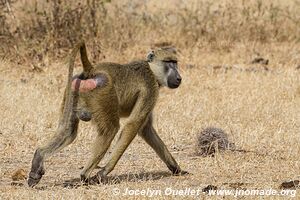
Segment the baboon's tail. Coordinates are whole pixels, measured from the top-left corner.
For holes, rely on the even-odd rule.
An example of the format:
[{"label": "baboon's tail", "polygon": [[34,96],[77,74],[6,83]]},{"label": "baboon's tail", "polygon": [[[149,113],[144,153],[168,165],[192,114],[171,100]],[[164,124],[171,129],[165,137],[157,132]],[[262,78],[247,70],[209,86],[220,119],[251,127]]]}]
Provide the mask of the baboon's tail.
[{"label": "baboon's tail", "polygon": [[89,73],[93,67],[92,66],[89,60],[88,59],[86,48],[86,46],[84,42],[81,42],[80,45],[80,50],[81,60],[83,67],[84,74],[85,73]]},{"label": "baboon's tail", "polygon": [[68,78],[67,85],[65,90],[63,108],[62,113],[59,124],[61,125],[63,129],[68,127],[69,121],[73,119],[72,114],[73,116],[73,108],[77,106],[78,96],[78,89],[74,91],[71,90],[72,84],[73,74],[75,61],[77,53],[80,49],[81,60],[83,67],[83,74],[88,75],[92,69],[93,68],[87,57],[86,47],[84,41],[81,41],[74,47],[70,55],[68,64],[69,68]]},{"label": "baboon's tail", "polygon": [[68,63],[69,70],[68,75],[67,84],[64,95],[64,101],[62,113],[59,122],[59,126],[63,126],[59,128],[63,128],[61,129],[67,128],[67,127],[69,123],[72,118],[72,110],[74,106],[74,102],[76,104],[77,102],[75,96],[78,96],[78,93],[77,95],[75,90],[74,95],[71,89],[72,79],[73,75],[74,67],[76,56],[79,50],[79,49],[82,45],[82,43],[78,43],[73,49],[70,55]]}]

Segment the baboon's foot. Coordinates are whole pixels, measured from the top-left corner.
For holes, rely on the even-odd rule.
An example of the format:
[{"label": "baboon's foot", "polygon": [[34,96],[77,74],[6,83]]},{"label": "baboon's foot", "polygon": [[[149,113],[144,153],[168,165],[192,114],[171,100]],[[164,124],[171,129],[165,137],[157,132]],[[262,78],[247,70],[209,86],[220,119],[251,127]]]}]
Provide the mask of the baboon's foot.
[{"label": "baboon's foot", "polygon": [[45,172],[43,171],[39,173],[30,172],[29,174],[28,183],[28,185],[31,187],[33,187],[38,184]]},{"label": "baboon's foot", "polygon": [[177,173],[173,173],[173,175],[178,176],[182,176],[191,174],[187,171],[181,170],[183,171],[181,171]]},{"label": "baboon's foot", "polygon": [[34,157],[32,161],[32,165],[30,173],[29,172],[28,184],[30,187],[34,187],[37,183],[38,184],[42,177],[45,173],[45,171],[43,165],[43,158],[40,153],[40,151],[41,150],[37,149],[34,155]]},{"label": "baboon's foot", "polygon": [[77,111],[77,117],[81,120],[87,122],[91,120],[92,118],[92,114],[89,112],[84,110],[81,110]]}]

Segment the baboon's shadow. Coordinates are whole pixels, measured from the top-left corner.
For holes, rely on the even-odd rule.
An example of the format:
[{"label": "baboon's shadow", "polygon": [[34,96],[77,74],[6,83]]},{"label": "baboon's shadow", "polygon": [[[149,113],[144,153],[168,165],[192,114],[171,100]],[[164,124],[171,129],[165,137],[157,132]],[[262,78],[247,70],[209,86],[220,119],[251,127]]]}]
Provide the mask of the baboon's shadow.
[{"label": "baboon's shadow", "polygon": [[62,184],[59,185],[62,185],[64,187],[72,188],[76,188],[82,186],[94,185],[105,184],[119,184],[123,182],[136,182],[154,180],[158,180],[163,178],[172,176],[172,174],[168,172],[156,171],[152,172],[148,172],[134,173],[123,174],[119,175],[109,176],[103,181],[102,181],[99,183],[95,182],[91,182],[87,184],[82,183],[79,178],[71,179],[66,181]]}]

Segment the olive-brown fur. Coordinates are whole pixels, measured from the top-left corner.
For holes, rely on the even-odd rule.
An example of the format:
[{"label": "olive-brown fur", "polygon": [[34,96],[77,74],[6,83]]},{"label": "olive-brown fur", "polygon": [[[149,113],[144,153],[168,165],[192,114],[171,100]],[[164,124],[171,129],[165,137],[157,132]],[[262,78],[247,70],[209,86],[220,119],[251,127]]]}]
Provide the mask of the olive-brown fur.
[{"label": "olive-brown fur", "polygon": [[[81,180],[87,182],[91,173],[96,167],[105,154],[120,127],[119,121],[121,117],[127,117],[126,123],[121,131],[120,136],[115,146],[110,159],[106,165],[102,168],[92,180],[96,179],[101,180],[113,170],[118,161],[134,138],[138,134],[151,146],[172,172],[174,174],[186,174],[187,172],[181,170],[179,166],[159,137],[152,124],[152,112],[158,98],[160,84],[159,80],[167,80],[164,62],[176,59],[173,51],[165,50],[161,49],[157,51],[157,55],[153,52],[154,59],[151,65],[146,61],[137,61],[122,65],[115,63],[103,63],[93,66],[89,61],[87,56],[85,44],[81,43],[73,50],[70,61],[74,62],[76,51],[80,48],[81,59],[83,66],[83,72],[77,77],[83,80],[92,79],[102,76],[100,85],[88,91],[83,92],[77,91],[71,91],[71,83],[70,72],[62,106],[62,114],[59,122],[60,126],[56,134],[45,146],[38,148],[32,163],[31,179],[27,182],[31,186],[36,185],[44,174],[43,163],[46,157],[68,145],[73,142],[77,135],[77,131],[79,118],[85,121],[89,121],[91,116],[91,121],[97,128],[97,133],[95,138],[92,156],[81,173]],[[172,69],[179,75],[177,68]]]}]

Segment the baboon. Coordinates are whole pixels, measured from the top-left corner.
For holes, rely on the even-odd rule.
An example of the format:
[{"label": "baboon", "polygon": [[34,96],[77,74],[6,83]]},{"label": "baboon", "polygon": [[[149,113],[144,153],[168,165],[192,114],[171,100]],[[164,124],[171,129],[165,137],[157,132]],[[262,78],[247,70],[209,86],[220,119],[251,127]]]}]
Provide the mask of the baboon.
[{"label": "baboon", "polygon": [[[92,179],[96,179],[100,181],[106,177],[114,168],[121,156],[138,133],[154,150],[174,175],[181,175],[189,173],[182,170],[168,150],[166,146],[158,135],[152,124],[153,110],[157,100],[160,87],[166,86],[170,88],[178,88],[182,79],[178,71],[176,53],[176,51],[169,48],[162,48],[151,51],[147,56],[147,60],[141,61],[137,61],[122,65],[115,63],[101,63],[93,67],[88,59],[84,42],[82,42],[72,50],[69,65],[69,72],[68,81],[62,104],[62,111],[56,135],[44,146],[37,148],[33,157],[31,170],[29,174],[28,185],[33,187],[37,184],[45,173],[44,166],[44,161],[49,155],[54,153],[73,142],[77,135],[77,131],[79,119],[86,121],[91,120],[96,127],[98,132],[95,139],[92,157],[87,163],[80,175],[82,181],[88,183],[90,179],[90,174],[104,156],[112,141],[120,127],[119,122],[121,118],[126,117],[127,121],[122,130],[108,162]],[[82,73],[72,78],[75,57],[78,49],[80,49],[81,59],[83,67]]]}]

